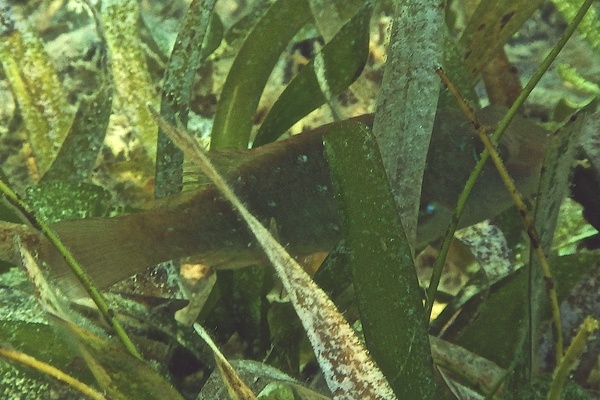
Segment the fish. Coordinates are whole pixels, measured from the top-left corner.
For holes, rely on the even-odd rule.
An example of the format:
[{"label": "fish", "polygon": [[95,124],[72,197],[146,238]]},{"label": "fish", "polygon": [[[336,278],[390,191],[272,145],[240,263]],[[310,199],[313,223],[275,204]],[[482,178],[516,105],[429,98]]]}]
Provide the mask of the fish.
[{"label": "fish", "polygon": [[[197,189],[189,190],[162,200],[151,209],[109,218],[90,218],[57,222],[51,226],[98,287],[103,289],[159,263],[177,259],[188,259],[216,268],[238,268],[267,261],[252,235],[237,213],[210,182],[204,180]],[[292,255],[305,255],[321,251],[330,251],[342,236],[335,196],[323,147],[323,136],[329,128],[331,124],[253,149],[226,149],[209,153],[211,160],[238,196],[255,216],[265,224],[275,223],[278,239]],[[473,127],[458,109],[447,108],[437,111],[423,180],[422,209],[429,210],[420,216],[417,232],[418,243],[426,243],[443,234],[455,203],[482,149]],[[549,138],[548,132],[530,121],[517,117],[499,143],[502,156],[520,191],[525,195],[531,195],[537,186],[545,148]],[[464,227],[494,216],[509,207],[512,203],[493,165],[489,162],[475,187],[459,225]],[[79,285],[59,253],[43,238],[20,225],[13,225],[25,244],[37,250],[38,256],[49,266],[51,278],[66,292],[76,292]],[[484,126],[494,126],[506,111],[495,106],[478,110],[477,115]],[[0,229],[0,259],[12,259],[10,252]],[[352,120],[371,126],[374,115],[362,115]]]}]

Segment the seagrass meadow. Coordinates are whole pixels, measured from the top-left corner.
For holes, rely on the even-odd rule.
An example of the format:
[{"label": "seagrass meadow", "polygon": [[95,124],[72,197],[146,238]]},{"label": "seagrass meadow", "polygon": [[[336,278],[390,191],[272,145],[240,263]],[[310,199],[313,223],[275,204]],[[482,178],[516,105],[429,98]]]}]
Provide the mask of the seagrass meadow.
[{"label": "seagrass meadow", "polygon": [[584,399],[600,397],[599,281],[600,123],[600,4],[591,0],[516,1],[504,0],[159,0],[0,0],[0,211],[0,398],[12,399]]}]

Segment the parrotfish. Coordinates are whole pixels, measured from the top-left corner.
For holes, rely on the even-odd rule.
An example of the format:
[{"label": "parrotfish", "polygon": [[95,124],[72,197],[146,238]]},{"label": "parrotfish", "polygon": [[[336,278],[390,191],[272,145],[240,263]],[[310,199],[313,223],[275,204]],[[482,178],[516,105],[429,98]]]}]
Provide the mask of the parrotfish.
[{"label": "parrotfish", "polygon": [[[63,221],[53,224],[53,228],[99,287],[104,288],[161,262],[187,257],[215,268],[237,268],[266,260],[245,225],[212,184],[206,182],[197,188],[163,200],[160,206],[141,212],[109,218],[94,218]],[[341,228],[334,194],[323,149],[323,136],[330,125],[323,126],[252,150],[224,150],[210,153],[212,161],[253,214],[265,223],[274,222],[279,239],[292,255],[304,255],[319,251],[329,251],[341,237]],[[425,243],[444,233],[450,213],[482,148],[472,126],[457,109],[442,109],[437,112],[423,183],[422,204],[427,211],[420,217],[417,235],[419,243]],[[536,187],[549,133],[531,122],[517,117],[499,143],[502,156],[520,191],[526,195],[532,194]],[[510,206],[511,201],[493,165],[489,162],[473,192],[460,225],[467,226],[496,215]],[[19,232],[25,242],[37,249],[39,257],[49,265],[51,273],[67,291],[77,284],[61,257],[46,241],[21,226]],[[497,108],[485,108],[477,113],[483,125],[494,126],[505,111]],[[354,120],[370,125],[374,118],[366,114]],[[8,250],[0,258],[13,259]],[[0,254],[5,246],[0,245]]]}]

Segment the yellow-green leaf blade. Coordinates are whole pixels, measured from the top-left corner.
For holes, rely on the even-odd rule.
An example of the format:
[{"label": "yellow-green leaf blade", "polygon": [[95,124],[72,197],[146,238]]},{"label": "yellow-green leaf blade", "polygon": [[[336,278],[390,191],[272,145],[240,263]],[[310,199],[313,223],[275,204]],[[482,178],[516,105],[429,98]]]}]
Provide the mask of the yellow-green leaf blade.
[{"label": "yellow-green leaf blade", "polygon": [[0,29],[0,60],[8,82],[19,107],[35,157],[40,178],[47,171],[58,152],[69,130],[73,117],[69,107],[65,93],[55,68],[52,64],[40,38],[26,26],[24,22],[17,22],[13,20],[10,11],[3,10],[3,14]]},{"label": "yellow-green leaf blade", "polygon": [[118,113],[123,114],[140,139],[150,159],[155,161],[156,155],[158,128],[146,106],[147,102],[156,105],[158,97],[151,82],[150,77],[137,27],[138,25],[139,11],[137,2],[132,0],[107,0],[102,3],[101,15],[104,34],[110,53],[112,75],[116,91],[115,102],[114,106]]}]

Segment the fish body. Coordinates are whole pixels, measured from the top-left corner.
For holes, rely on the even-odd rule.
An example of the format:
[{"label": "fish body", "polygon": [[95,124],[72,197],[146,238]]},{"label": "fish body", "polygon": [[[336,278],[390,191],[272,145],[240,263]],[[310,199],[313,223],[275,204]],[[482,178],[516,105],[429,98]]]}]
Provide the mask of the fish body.
[{"label": "fish body", "polygon": [[[242,267],[266,260],[245,224],[212,184],[206,183],[195,189],[161,200],[158,208],[132,214],[108,218],[92,218],[81,220],[67,220],[55,223],[52,227],[99,287],[106,287],[161,262],[186,257],[216,268],[231,268]],[[273,222],[276,226],[278,238],[292,254],[304,254],[331,249],[340,236],[340,228],[326,161],[324,157],[322,140],[325,129],[318,129],[282,141],[250,150],[227,150],[216,152],[210,157],[236,193],[255,216],[265,224]],[[54,249],[48,248],[42,256],[52,268],[53,275],[71,286],[71,273]]]},{"label": "fish body", "polygon": [[[197,189],[177,195],[164,202],[165,206],[133,214],[109,218],[93,218],[81,220],[67,220],[54,224],[53,228],[99,287],[104,288],[160,262],[187,257],[217,268],[232,268],[245,266],[266,260],[245,224],[212,184],[208,183]],[[211,158],[240,198],[257,218],[266,224],[274,223],[280,241],[294,256],[320,251],[329,251],[341,237],[341,230],[327,163],[323,151],[323,135],[329,126],[323,127],[251,150],[229,150],[213,153]],[[456,110],[441,110],[437,115],[423,183],[423,196],[437,207],[434,217],[430,215],[419,220],[418,241],[422,243],[443,234],[452,208],[478,156],[480,148],[473,129]],[[531,194],[538,180],[541,161],[531,157],[524,163],[512,159],[511,153],[525,155],[517,151],[524,141],[534,140],[542,157],[548,132],[527,121],[520,120],[512,124],[502,142],[509,150],[505,157],[508,165],[521,165],[515,176],[519,188],[526,194]],[[493,166],[489,165],[475,188],[460,225],[464,226],[492,217],[512,204]],[[47,244],[39,252],[63,287],[73,287],[75,281],[59,254]],[[485,109],[479,113],[485,124],[495,123],[503,114],[498,110]],[[373,116],[361,116],[356,121],[371,125]]]}]

